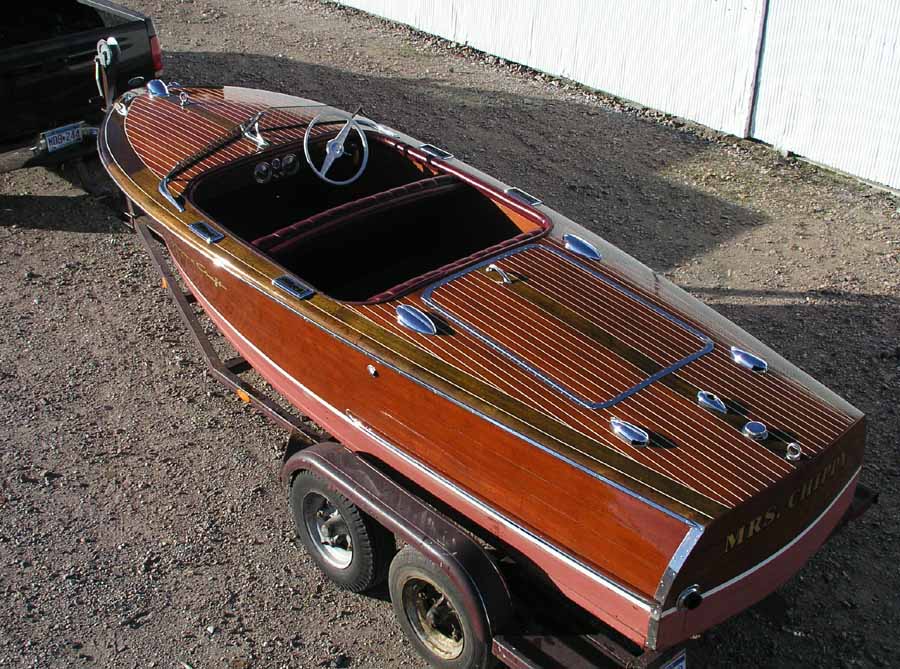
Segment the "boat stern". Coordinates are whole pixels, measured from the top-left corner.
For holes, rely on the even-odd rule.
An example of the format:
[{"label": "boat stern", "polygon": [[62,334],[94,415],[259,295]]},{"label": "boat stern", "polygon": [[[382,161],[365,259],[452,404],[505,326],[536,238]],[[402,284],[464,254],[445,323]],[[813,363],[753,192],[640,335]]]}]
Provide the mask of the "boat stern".
[{"label": "boat stern", "polygon": [[832,446],[766,491],[729,511],[705,528],[668,584],[662,584],[658,599],[662,603],[649,630],[648,646],[664,649],[706,630],[762,600],[797,573],[850,513],[858,483],[864,449],[865,423],[862,417]]}]

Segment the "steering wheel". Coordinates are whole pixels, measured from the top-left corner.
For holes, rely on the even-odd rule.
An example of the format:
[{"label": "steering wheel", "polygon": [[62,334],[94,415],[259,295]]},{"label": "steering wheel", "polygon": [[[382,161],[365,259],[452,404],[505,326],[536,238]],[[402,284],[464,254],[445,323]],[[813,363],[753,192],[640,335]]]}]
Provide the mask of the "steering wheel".
[{"label": "steering wheel", "polygon": [[[359,178],[365,170],[369,155],[369,149],[365,133],[353,116],[348,116],[345,124],[336,136],[327,142],[325,159],[321,167],[317,168],[311,157],[309,149],[309,141],[315,126],[323,122],[325,117],[333,117],[335,112],[325,112],[316,116],[308,125],[305,132],[303,145],[306,161],[314,173],[322,180],[333,185],[340,186],[351,184]],[[346,155],[344,145],[351,129],[357,133],[361,140],[362,152],[362,158],[359,168],[351,177],[343,180],[332,179],[326,175],[336,160]]]}]

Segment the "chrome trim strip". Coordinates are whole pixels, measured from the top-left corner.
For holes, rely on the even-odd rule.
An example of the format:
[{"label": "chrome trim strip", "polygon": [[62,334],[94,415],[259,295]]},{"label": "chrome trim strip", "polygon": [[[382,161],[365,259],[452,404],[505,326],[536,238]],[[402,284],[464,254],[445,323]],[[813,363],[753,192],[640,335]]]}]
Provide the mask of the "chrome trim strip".
[{"label": "chrome trim strip", "polygon": [[292,296],[302,300],[306,299],[315,294],[315,292],[309,285],[290,275],[282,275],[272,280],[272,284]]},{"label": "chrome trim strip", "polygon": [[[729,580],[702,593],[703,597],[707,598],[743,579],[770,563],[792,547],[821,522],[822,518],[827,514],[844,494],[850,485],[856,481],[861,470],[860,465],[840,491],[814,521],[809,524],[805,529],[787,544],[764,560]],[[662,618],[677,611],[676,606],[662,612]]]},{"label": "chrome trim strip", "polygon": [[419,145],[420,150],[429,155],[445,160],[449,160],[453,158],[453,154],[445,150],[428,143]]},{"label": "chrome trim strip", "polygon": [[542,200],[517,187],[510,187],[505,189],[504,193],[520,202],[533,207],[537,207],[543,203]]},{"label": "chrome trim strip", "polygon": [[588,259],[597,261],[602,260],[602,256],[593,244],[574,234],[565,234],[563,237],[565,248],[570,251]]},{"label": "chrome trim strip", "polygon": [[671,588],[684,563],[705,531],[703,527],[690,527],[673,555],[662,576],[655,595],[655,599],[661,604],[665,602],[668,597]]},{"label": "chrome trim strip", "polygon": [[208,244],[214,244],[222,240],[225,235],[208,224],[204,221],[198,221],[188,225],[189,229]]},{"label": "chrome trim strip", "polygon": [[[634,394],[656,381],[713,350],[714,344],[712,340],[679,319],[660,308],[648,302],[623,286],[572,258],[553,246],[532,243],[511,249],[447,276],[430,285],[422,294],[422,301],[443,317],[452,322],[544,383],[577,404],[592,409],[606,409]],[[694,353],[651,375],[641,382],[608,400],[602,401],[592,401],[578,395],[573,391],[559,383],[512,352],[493,339],[437,304],[433,298],[434,291],[447,284],[469,273],[498,262],[510,256],[536,247],[555,254],[670,321],[674,323],[701,341],[704,345]]]},{"label": "chrome trim strip", "polygon": [[[302,384],[257,347],[238,330],[231,326],[233,332],[260,356],[287,379],[307,395],[353,427],[360,430],[396,455],[421,471],[443,486],[494,518],[556,558],[560,559],[590,578],[641,609],[649,612],[653,604],[619,584],[592,569],[552,544],[517,524],[476,497],[465,491],[404,452],[355,417],[339,410]],[[221,313],[204,298],[204,308],[210,308],[222,321],[228,322]],[[193,292],[196,288],[188,278],[186,282]]]}]

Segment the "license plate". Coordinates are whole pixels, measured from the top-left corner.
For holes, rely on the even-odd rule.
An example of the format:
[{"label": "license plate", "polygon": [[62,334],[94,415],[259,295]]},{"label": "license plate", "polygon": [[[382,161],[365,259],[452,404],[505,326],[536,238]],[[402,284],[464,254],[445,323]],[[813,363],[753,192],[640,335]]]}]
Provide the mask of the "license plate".
[{"label": "license plate", "polygon": [[45,131],[42,135],[47,148],[47,151],[51,153],[82,141],[82,129],[83,123],[76,123]]},{"label": "license plate", "polygon": [[686,651],[682,650],[673,658],[664,664],[660,669],[687,669],[687,662]]}]

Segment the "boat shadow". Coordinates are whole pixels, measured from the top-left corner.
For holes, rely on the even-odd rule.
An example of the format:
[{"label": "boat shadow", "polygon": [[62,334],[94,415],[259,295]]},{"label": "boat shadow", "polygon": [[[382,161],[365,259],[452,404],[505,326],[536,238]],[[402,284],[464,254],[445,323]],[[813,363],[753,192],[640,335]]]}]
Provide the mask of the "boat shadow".
[{"label": "boat shadow", "polygon": [[72,165],[58,166],[49,170],[46,178],[40,177],[42,184],[48,184],[53,194],[39,194],[34,192],[33,179],[16,175],[11,177],[27,185],[27,192],[20,194],[0,193],[0,229],[17,228],[50,231],[111,234],[127,232],[116,216],[117,193],[96,158],[88,158],[82,173],[90,182],[91,193],[85,192],[82,178]]}]

